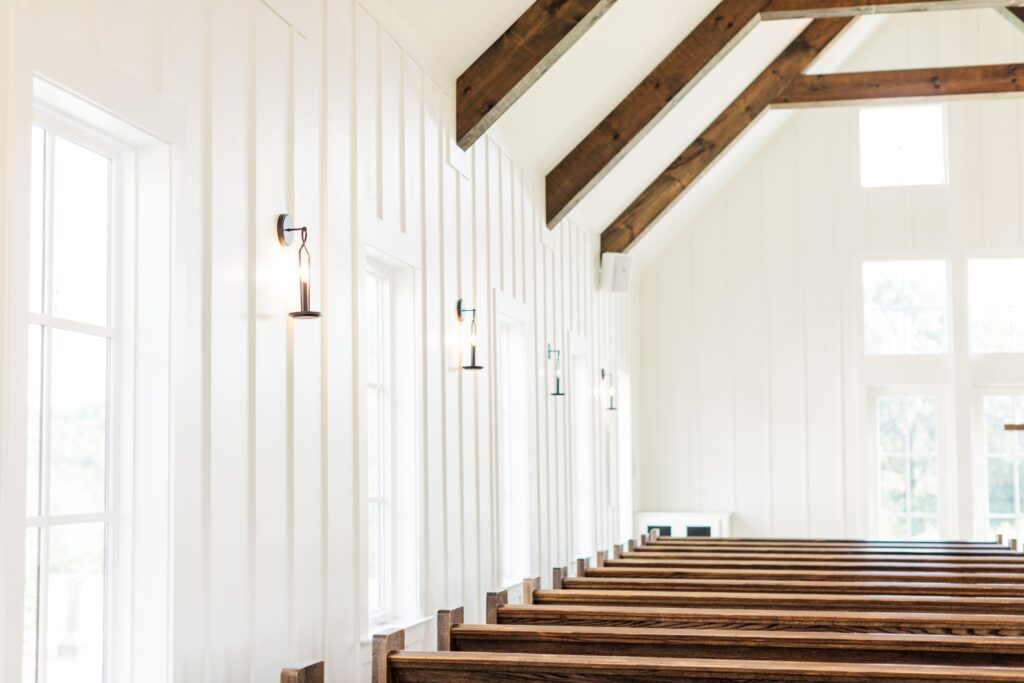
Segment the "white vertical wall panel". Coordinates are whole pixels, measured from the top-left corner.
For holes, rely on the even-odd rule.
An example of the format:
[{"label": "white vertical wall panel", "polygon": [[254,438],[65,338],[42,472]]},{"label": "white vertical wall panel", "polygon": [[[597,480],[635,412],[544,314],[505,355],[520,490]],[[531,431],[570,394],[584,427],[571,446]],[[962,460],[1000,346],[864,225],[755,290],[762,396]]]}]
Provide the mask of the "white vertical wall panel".
[{"label": "white vertical wall panel", "polygon": [[[521,170],[512,151],[485,137],[457,168],[452,164],[454,83],[439,82],[423,65],[432,61],[398,42],[408,29],[386,24],[357,0],[35,0],[20,11],[53,40],[52,56],[90,54],[82,72],[101,64],[107,93],[113,76],[182,111],[184,139],[172,143],[174,429],[173,478],[173,681],[269,681],[294,660],[327,657],[330,681],[353,681],[366,676],[366,549],[359,461],[359,297],[366,246],[383,251],[415,269],[419,296],[414,334],[423,341],[416,374],[422,472],[422,616],[462,603],[470,620],[482,620],[485,592],[498,587],[492,294],[497,291],[526,305],[530,334],[527,364],[533,422],[530,532],[534,574],[549,576],[550,567],[573,560],[571,417],[567,400],[550,397],[554,376],[546,345],[567,351],[570,333],[589,351],[593,369],[631,371],[626,297],[596,292],[597,239],[569,221],[549,232],[543,221],[543,179]],[[613,417],[593,397],[597,526],[601,548],[621,540],[611,534],[618,483],[606,432]],[[313,306],[326,314],[319,322],[291,321],[286,314],[298,307],[296,249],[277,245],[276,215],[287,212],[311,233]],[[453,318],[458,297],[479,308],[482,372],[469,374],[458,367],[464,330]],[[25,86],[2,111],[29,111],[31,94]],[[411,642],[430,645],[430,622],[413,630]]]},{"label": "white vertical wall panel", "polygon": [[[867,487],[864,452],[869,446],[862,421],[867,399],[861,389],[860,258],[965,256],[965,251],[1017,253],[1024,245],[1021,137],[1024,125],[1024,98],[958,100],[947,105],[951,182],[945,187],[862,189],[859,183],[859,119],[856,107],[801,110],[638,277],[638,468],[638,509],[734,511],[734,532],[739,535],[822,536],[862,535],[868,532]],[[844,71],[1016,61],[1024,48],[1024,34],[993,11],[893,15],[843,67]],[[964,534],[967,522],[949,532]]]}]

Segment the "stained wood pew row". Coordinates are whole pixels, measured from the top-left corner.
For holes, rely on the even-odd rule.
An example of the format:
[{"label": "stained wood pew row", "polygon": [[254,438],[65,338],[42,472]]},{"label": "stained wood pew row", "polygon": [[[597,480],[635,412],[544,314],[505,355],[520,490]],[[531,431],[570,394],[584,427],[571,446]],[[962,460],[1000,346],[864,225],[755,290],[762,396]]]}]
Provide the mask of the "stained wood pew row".
[{"label": "stained wood pew row", "polygon": [[797,551],[761,551],[740,553],[711,551],[707,552],[656,552],[649,549],[623,553],[619,560],[663,560],[678,561],[715,560],[721,562],[768,560],[778,561],[783,559],[790,562],[818,562],[833,561],[866,563],[881,562],[898,562],[908,564],[946,563],[961,565],[1001,565],[1024,569],[1024,555],[1010,554],[992,556],[960,555],[921,555],[917,554],[899,555],[880,553],[863,553],[859,554],[839,553],[805,553]]},{"label": "stained wood pew row", "polygon": [[587,575],[583,577],[563,578],[561,588],[575,590],[724,592],[763,593],[808,593],[941,596],[976,597],[1011,597],[1024,598],[1024,583],[992,584],[880,581],[830,581],[741,579],[737,580],[709,579],[666,579],[629,577],[619,578],[604,578]]},{"label": "stained wood pew row", "polygon": [[608,559],[605,566],[638,568],[645,567],[683,568],[716,567],[726,566],[736,569],[814,570],[831,571],[891,571],[898,572],[1001,573],[1024,572],[1024,565],[1016,561],[960,562],[938,561],[922,561],[910,562],[899,559],[796,559],[783,555],[773,558],[726,558],[708,559],[686,558],[653,558],[637,559],[627,553],[622,559]]},{"label": "stained wood pew row", "polygon": [[869,612],[814,610],[652,607],[646,606],[590,605],[507,605],[498,598],[489,613],[487,624],[553,625],[643,628],[754,630],[849,633],[876,633],[1024,637],[1024,614],[981,614]]},{"label": "stained wood pew row", "polygon": [[1024,683],[1024,670],[996,667],[962,667],[775,661],[665,658],[465,652],[405,652],[403,632],[375,635],[373,646],[373,683],[500,683],[512,681],[615,682],[626,680],[641,680],[659,683],[721,682],[833,683],[838,680],[862,681],[873,683],[962,683],[967,680],[977,683]]},{"label": "stained wood pew row", "polygon": [[323,683],[325,679],[324,676],[324,664],[321,660],[300,665],[282,670],[280,678],[280,683]]},{"label": "stained wood pew row", "polygon": [[765,592],[761,593],[741,592],[610,590],[558,590],[534,590],[532,604],[569,606],[597,605],[704,608],[860,611],[917,613],[1008,614],[1024,615],[1024,597],[968,597],[937,595],[896,595]]},{"label": "stained wood pew row", "polygon": [[946,572],[886,571],[873,570],[853,571],[845,570],[767,569],[757,568],[735,569],[728,565],[724,568],[716,565],[693,567],[612,567],[606,566],[584,568],[584,576],[604,578],[708,579],[733,580],[786,580],[866,582],[928,582],[986,584],[1024,584],[1024,572],[974,572],[968,573]]},{"label": "stained wood pew row", "polygon": [[894,663],[924,665],[991,666],[1021,666],[1024,662],[1024,638],[973,636],[791,632],[707,629],[673,629],[579,626],[464,624],[462,608],[438,612],[438,651],[459,651],[726,659],[807,661],[820,662]]},{"label": "stained wood pew row", "polygon": [[796,553],[803,555],[848,555],[852,556],[873,555],[919,557],[945,556],[971,558],[986,557],[1007,558],[1011,559],[1024,557],[1007,547],[977,548],[877,546],[786,546],[764,545],[685,545],[665,544],[656,542],[637,547],[633,554],[664,554],[687,555],[713,553],[723,555],[732,555]]}]

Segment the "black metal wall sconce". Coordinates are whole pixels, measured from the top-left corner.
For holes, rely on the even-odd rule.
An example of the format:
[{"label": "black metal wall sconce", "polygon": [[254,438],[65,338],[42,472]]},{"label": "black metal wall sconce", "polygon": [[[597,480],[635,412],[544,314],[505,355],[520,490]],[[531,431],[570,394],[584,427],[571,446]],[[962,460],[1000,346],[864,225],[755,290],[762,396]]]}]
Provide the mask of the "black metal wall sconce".
[{"label": "black metal wall sconce", "polygon": [[463,365],[461,369],[468,370],[482,370],[483,366],[478,364],[477,359],[477,348],[478,338],[476,316],[476,308],[466,308],[462,299],[458,299],[456,308],[457,316],[459,321],[463,321],[468,313],[470,316],[470,361],[468,365]]},{"label": "black metal wall sconce", "polygon": [[320,312],[310,310],[310,286],[311,260],[309,251],[306,244],[308,231],[307,227],[295,228],[290,214],[282,214],[278,216],[277,227],[277,235],[280,244],[285,247],[290,247],[293,243],[295,231],[301,233],[301,245],[298,251],[299,275],[300,310],[288,313],[292,319],[315,319],[321,316]]},{"label": "black metal wall sconce", "polygon": [[616,411],[617,407],[615,404],[615,387],[612,373],[602,368],[600,374],[602,383],[606,383],[609,402],[606,410],[611,411]]},{"label": "black metal wall sconce", "polygon": [[561,386],[562,367],[561,360],[561,350],[554,348],[549,342],[547,349],[547,356],[548,360],[554,359],[555,367],[555,391],[549,394],[552,396],[564,396],[566,395]]}]

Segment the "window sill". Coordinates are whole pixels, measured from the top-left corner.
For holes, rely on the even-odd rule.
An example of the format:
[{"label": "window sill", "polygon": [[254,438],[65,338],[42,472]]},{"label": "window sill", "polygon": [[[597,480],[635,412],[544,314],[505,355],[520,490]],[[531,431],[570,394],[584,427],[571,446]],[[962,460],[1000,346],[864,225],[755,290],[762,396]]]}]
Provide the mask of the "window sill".
[{"label": "window sill", "polygon": [[414,617],[394,619],[370,626],[369,633],[359,640],[361,645],[372,645],[373,635],[397,629],[410,629],[427,623],[433,620],[434,616],[420,616]]}]

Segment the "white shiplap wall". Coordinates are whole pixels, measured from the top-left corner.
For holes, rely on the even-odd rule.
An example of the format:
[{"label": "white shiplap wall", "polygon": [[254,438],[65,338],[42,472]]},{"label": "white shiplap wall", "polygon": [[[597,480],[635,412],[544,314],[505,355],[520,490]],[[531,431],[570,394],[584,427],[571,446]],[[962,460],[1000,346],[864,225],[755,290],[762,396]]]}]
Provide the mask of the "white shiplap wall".
[{"label": "white shiplap wall", "polygon": [[[595,292],[596,238],[568,221],[549,233],[542,219],[542,180],[522,173],[508,152],[486,138],[465,155],[452,145],[452,83],[439,82],[428,67],[430,55],[411,51],[384,4],[341,0],[32,0],[22,9],[0,9],[0,27],[17,38],[18,65],[0,54],[1,83],[17,85],[0,93],[3,135],[28,136],[32,72],[68,75],[70,89],[96,84],[93,100],[131,119],[136,110],[171,124],[181,137],[172,140],[174,241],[172,292],[173,451],[172,660],[174,681],[271,681],[287,662],[326,657],[331,681],[355,681],[366,674],[365,544],[361,492],[358,341],[361,271],[369,244],[415,267],[419,300],[414,332],[424,341],[416,380],[421,401],[423,615],[447,606],[466,605],[468,620],[482,620],[483,596],[498,580],[493,469],[492,305],[497,290],[529,311],[533,438],[532,573],[543,573],[573,558],[569,403],[548,398],[553,373],[544,353],[548,342],[565,349],[573,338],[588,349],[593,367],[629,371],[626,297]],[[294,254],[276,245],[275,216],[285,210],[312,228],[314,306],[326,314],[319,323],[290,323],[286,315],[296,304]],[[601,487],[596,494],[599,545],[614,543],[616,482],[609,419],[593,399]],[[462,296],[479,307],[485,372],[468,375],[457,370],[455,301]],[[29,148],[0,142],[5,158],[24,171]],[[412,632],[412,645],[430,646],[430,623]],[[17,596],[19,578],[7,576],[5,595]],[[5,292],[16,302],[19,282],[4,281]],[[5,674],[17,666],[18,656],[2,660]]]},{"label": "white shiplap wall", "polygon": [[[927,378],[949,404],[944,533],[953,536],[975,536],[984,530],[970,454],[971,388],[991,381],[966,354],[963,315],[953,317],[954,353],[924,367],[912,360],[873,363],[862,357],[859,264],[863,258],[949,258],[952,300],[963,301],[965,259],[973,255],[1019,255],[1024,244],[1022,155],[1024,151],[1024,100],[1013,98],[963,100],[948,104],[950,182],[946,188],[859,189],[858,117],[856,108],[800,110],[707,207],[641,274],[637,291],[639,312],[638,509],[735,511],[733,530],[738,535],[813,536],[860,536],[870,533],[865,427],[867,388],[881,382],[909,386]],[[843,71],[1019,61],[1024,55],[1024,34],[992,10],[894,16],[842,67]],[[1000,369],[1002,382],[1024,382],[1017,363],[1008,360]]]}]

